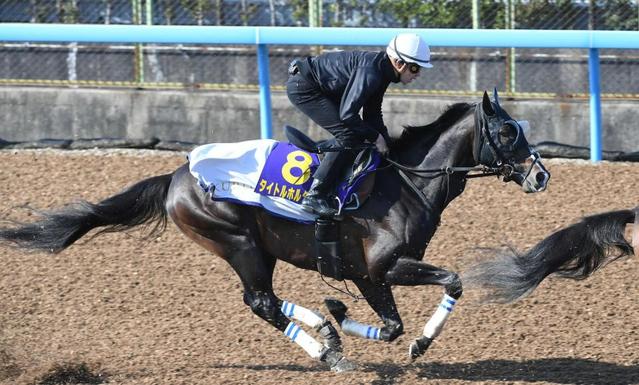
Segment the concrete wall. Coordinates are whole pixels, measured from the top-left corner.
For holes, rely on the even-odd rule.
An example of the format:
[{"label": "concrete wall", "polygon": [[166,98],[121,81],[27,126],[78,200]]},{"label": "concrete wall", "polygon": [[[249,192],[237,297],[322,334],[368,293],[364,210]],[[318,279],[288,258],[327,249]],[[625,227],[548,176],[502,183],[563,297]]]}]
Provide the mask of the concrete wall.
[{"label": "concrete wall", "polygon": [[[255,92],[154,91],[122,89],[89,89],[18,87],[0,87],[0,139],[7,141],[30,141],[44,139],[71,139],[114,138],[143,139],[155,137],[163,141],[178,141],[199,143],[218,142],[230,142],[260,138],[258,94]],[[502,100],[502,104],[514,118],[530,120],[532,129],[528,136],[530,143],[551,141],[578,146],[589,147],[589,107],[587,101],[541,100],[519,100],[513,101]],[[449,104],[460,101],[475,102],[480,98],[438,98],[418,96],[389,96],[384,99],[384,119],[392,133],[399,133],[403,125],[423,125],[435,119]],[[639,150],[638,124],[639,120],[639,100],[631,101],[603,101],[604,150],[631,152]],[[301,128],[317,138],[324,136],[323,130],[313,126],[305,117],[291,106],[285,94],[275,92],[272,96],[272,108],[274,135],[276,139],[283,139],[281,126],[288,124]]]}]

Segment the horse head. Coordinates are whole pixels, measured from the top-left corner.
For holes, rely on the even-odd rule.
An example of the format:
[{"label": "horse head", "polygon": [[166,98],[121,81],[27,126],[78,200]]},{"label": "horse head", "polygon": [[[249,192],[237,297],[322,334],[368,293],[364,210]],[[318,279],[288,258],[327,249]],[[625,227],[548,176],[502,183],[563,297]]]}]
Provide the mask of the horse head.
[{"label": "horse head", "polygon": [[497,91],[495,88],[492,102],[485,91],[482,102],[476,105],[475,114],[475,140],[473,154],[477,163],[497,170],[505,182],[513,181],[522,187],[523,191],[529,193],[544,191],[550,178],[550,174],[543,165],[537,152],[532,149],[526,138],[522,124],[511,117],[500,105]]}]

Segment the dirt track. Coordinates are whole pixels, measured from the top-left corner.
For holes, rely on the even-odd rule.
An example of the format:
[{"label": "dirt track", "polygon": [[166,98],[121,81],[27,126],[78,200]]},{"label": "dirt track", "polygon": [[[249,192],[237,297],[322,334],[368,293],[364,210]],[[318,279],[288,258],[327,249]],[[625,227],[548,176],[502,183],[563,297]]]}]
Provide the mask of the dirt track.
[{"label": "dirt track", "polygon": [[[0,248],[0,384],[40,383],[56,366],[86,363],[88,371],[107,379],[109,384],[465,384],[639,384],[639,262],[633,258],[615,262],[586,281],[547,280],[531,297],[513,305],[478,306],[472,303],[476,293],[466,293],[439,339],[425,357],[411,364],[407,357],[408,344],[417,336],[442,296],[440,287],[395,288],[395,294],[407,333],[392,344],[345,338],[345,353],[361,366],[353,373],[335,374],[309,359],[303,351],[250,312],[243,303],[240,282],[224,262],[193,244],[172,225],[160,237],[142,244],[139,234],[109,234],[89,241],[85,240],[58,255],[24,254]],[[425,258],[431,263],[461,272],[476,259],[475,247],[511,245],[526,249],[552,232],[586,214],[637,206],[639,186],[639,164],[600,164],[550,161],[546,163],[553,175],[548,192],[526,196],[514,186],[491,178],[471,181],[465,193],[449,207]],[[25,203],[37,208],[52,208],[77,199],[99,200],[142,178],[172,171],[185,160],[182,153],[111,151],[66,152],[0,151],[0,217],[26,220],[24,210],[9,210]],[[364,302],[355,303],[325,286],[316,274],[278,264],[275,288],[280,297],[325,312],[320,301],[330,295],[347,302],[355,319],[375,324],[377,318]]]}]

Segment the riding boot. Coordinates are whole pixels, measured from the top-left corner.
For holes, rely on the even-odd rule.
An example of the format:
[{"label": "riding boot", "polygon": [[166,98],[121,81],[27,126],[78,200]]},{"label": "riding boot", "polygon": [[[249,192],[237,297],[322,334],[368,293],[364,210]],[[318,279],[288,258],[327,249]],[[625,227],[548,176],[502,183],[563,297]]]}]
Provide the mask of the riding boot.
[{"label": "riding boot", "polygon": [[314,179],[310,189],[304,198],[301,203],[303,210],[311,213],[315,213],[322,217],[333,217],[338,211],[332,207],[328,199],[328,195],[332,189],[331,186],[318,179]]}]

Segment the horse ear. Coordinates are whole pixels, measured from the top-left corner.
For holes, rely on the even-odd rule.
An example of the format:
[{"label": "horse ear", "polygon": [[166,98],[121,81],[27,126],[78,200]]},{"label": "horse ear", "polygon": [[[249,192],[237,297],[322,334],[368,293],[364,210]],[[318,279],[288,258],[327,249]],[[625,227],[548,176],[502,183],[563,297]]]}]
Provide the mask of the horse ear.
[{"label": "horse ear", "polygon": [[493,98],[497,106],[500,106],[498,94],[497,88],[495,87],[494,86],[493,93]]},{"label": "horse ear", "polygon": [[493,99],[495,104],[494,107],[495,111],[501,116],[504,116],[504,112],[502,108],[501,107],[499,100],[498,92],[496,87],[494,87],[493,92]]},{"label": "horse ear", "polygon": [[495,112],[489,97],[486,91],[485,91],[483,96],[482,107],[484,113],[490,116],[495,115]]}]

